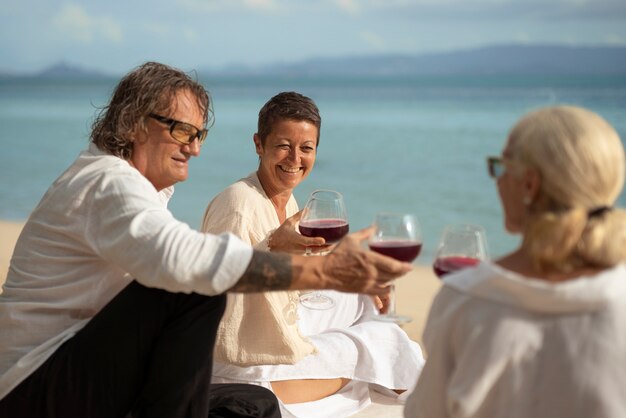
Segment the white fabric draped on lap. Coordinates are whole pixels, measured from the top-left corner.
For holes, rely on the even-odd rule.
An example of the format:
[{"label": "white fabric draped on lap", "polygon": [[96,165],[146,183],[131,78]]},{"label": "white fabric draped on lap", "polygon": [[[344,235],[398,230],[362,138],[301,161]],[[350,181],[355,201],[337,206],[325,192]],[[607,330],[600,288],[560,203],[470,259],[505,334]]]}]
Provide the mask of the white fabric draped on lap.
[{"label": "white fabric draped on lap", "polygon": [[213,371],[215,383],[236,382],[252,383],[267,387],[275,380],[349,378],[353,381],[336,394],[321,400],[299,404],[281,405],[284,417],[344,417],[357,412],[370,404],[369,383],[392,389],[412,389],[424,363],[420,346],[408,338],[404,332],[395,324],[372,321],[370,317],[375,314],[375,308],[370,296],[343,293],[332,291],[323,291],[337,302],[334,308],[326,310],[314,310],[299,306],[299,327],[304,335],[309,336],[318,350],[318,354],[310,355],[293,365],[276,365],[240,367],[216,363]]}]

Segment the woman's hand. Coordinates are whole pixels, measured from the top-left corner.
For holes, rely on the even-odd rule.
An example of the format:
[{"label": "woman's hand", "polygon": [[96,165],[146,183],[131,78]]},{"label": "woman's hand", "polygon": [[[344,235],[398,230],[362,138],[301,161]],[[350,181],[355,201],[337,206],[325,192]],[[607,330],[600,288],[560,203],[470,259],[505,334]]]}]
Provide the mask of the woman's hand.
[{"label": "woman's hand", "polygon": [[308,246],[312,253],[327,251],[330,245],[325,245],[325,240],[321,237],[307,237],[300,234],[296,229],[303,211],[299,212],[288,218],[272,233],[268,243],[269,251],[276,251],[303,254]]},{"label": "woman's hand", "polygon": [[389,293],[383,295],[371,296],[374,302],[374,303],[380,314],[385,314],[388,312],[390,304],[391,299],[390,295],[390,291]]}]

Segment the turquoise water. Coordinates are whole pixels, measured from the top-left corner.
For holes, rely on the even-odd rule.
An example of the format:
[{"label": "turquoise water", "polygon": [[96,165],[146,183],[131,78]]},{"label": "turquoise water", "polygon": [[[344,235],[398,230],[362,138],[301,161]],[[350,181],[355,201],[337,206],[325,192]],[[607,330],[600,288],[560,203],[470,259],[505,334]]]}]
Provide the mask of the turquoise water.
[{"label": "turquoise water", "polygon": [[[519,239],[507,235],[502,228],[502,214],[494,184],[486,174],[485,156],[500,153],[509,128],[526,112],[537,107],[559,103],[577,104],[598,112],[616,127],[622,138],[626,138],[626,77],[484,77],[434,76],[406,79],[305,79],[237,78],[201,79],[212,94],[215,104],[216,122],[199,157],[192,161],[190,180],[179,185],[170,207],[177,217],[195,227],[199,225],[206,203],[220,190],[256,168],[257,160],[252,140],[259,108],[279,91],[295,90],[312,97],[318,104],[323,118],[320,145],[315,169],[294,193],[302,206],[309,193],[316,188],[334,189],[344,193],[352,230],[369,225],[378,210],[411,211],[420,218],[425,248],[418,262],[430,263],[440,232],[447,223],[481,223],[486,229],[492,256],[500,255],[514,248]],[[116,80],[81,81],[76,82],[24,79],[0,80],[0,220],[25,220],[49,185],[87,144],[90,127],[97,107],[105,105]],[[623,194],[619,204],[626,204]]]}]

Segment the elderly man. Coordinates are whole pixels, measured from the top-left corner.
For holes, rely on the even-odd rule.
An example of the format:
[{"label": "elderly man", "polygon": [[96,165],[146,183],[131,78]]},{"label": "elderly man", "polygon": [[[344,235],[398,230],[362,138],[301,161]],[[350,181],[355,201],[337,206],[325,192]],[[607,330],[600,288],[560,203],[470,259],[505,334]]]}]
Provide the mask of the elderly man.
[{"label": "elderly man", "polygon": [[249,292],[273,290],[330,288],[343,291],[384,294],[386,282],[408,271],[410,266],[359,248],[359,241],[367,237],[367,230],[348,237],[327,257],[304,257],[255,251],[230,234],[218,236],[197,232],[175,219],[166,207],[175,183],[187,179],[189,159],[198,155],[212,117],[210,98],[202,86],[178,70],[156,63],[146,63],[125,76],[119,83],[108,106],[103,109],[93,125],[90,147],[54,182],[30,216],[17,243],[0,300],[0,416],[123,417],[130,413],[137,417],[207,417],[209,413],[212,354],[216,330],[225,306],[224,292]]}]

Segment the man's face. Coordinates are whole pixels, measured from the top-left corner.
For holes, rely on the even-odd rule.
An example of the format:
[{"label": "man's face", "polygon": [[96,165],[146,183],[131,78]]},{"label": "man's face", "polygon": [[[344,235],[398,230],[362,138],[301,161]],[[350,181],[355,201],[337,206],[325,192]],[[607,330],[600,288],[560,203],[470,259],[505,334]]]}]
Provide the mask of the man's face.
[{"label": "man's face", "polygon": [[[176,183],[188,179],[188,161],[193,156],[198,156],[200,152],[200,146],[196,138],[191,144],[182,144],[171,137],[169,125],[148,116],[145,123],[146,130],[138,130],[135,135],[131,164],[141,172],[154,186],[159,191]],[[197,103],[196,99],[188,90],[179,90],[174,97],[168,113],[161,116],[190,124],[199,129],[203,129],[203,114]]]}]

